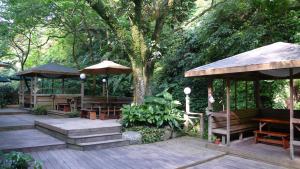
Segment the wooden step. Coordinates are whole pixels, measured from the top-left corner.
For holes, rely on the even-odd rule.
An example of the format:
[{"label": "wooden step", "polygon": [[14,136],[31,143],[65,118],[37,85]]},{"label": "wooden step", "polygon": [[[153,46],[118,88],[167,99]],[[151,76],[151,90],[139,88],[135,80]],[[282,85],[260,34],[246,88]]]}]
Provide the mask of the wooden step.
[{"label": "wooden step", "polygon": [[70,148],[83,151],[86,150],[103,149],[116,147],[125,146],[129,145],[129,141],[124,139],[118,139],[114,140],[105,141],[95,142],[84,143],[74,144],[68,144],[68,148]]},{"label": "wooden step", "polygon": [[278,132],[268,131],[264,131],[256,130],[255,132],[258,134],[269,135],[267,136],[281,137],[288,137],[289,135],[289,133]]},{"label": "wooden step", "polygon": [[86,143],[93,142],[105,141],[112,140],[122,139],[122,134],[120,133],[106,133],[104,134],[94,134],[90,135],[74,136],[69,136],[67,140],[67,143],[74,144]]},{"label": "wooden step", "polygon": [[283,144],[282,140],[278,140],[265,138],[257,137],[257,141],[260,142],[264,142],[273,144],[277,144],[282,145]]},{"label": "wooden step", "polygon": [[300,141],[298,141],[294,140],[293,143],[293,145],[298,146],[300,146]]}]

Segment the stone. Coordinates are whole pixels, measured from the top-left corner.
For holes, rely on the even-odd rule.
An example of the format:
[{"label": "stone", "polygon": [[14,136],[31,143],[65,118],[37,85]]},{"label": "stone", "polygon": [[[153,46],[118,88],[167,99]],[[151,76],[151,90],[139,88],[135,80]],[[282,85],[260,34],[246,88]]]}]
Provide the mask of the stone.
[{"label": "stone", "polygon": [[165,141],[171,138],[172,138],[172,134],[173,132],[171,127],[167,126],[164,128],[164,132],[163,139]]},{"label": "stone", "polygon": [[123,132],[122,135],[123,139],[129,140],[129,144],[141,144],[142,142],[142,137],[141,133],[134,131],[125,131],[127,132]]}]

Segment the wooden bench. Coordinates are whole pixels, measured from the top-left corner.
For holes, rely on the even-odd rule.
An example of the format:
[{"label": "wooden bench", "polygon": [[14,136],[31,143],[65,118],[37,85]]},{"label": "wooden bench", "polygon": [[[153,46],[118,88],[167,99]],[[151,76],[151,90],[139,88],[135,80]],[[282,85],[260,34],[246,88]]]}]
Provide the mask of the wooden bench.
[{"label": "wooden bench", "polygon": [[[283,146],[284,149],[289,148],[289,143],[288,136],[289,138],[289,133],[277,132],[256,130],[255,132],[254,130],[255,138],[255,143],[262,142],[274,144],[278,144]],[[280,139],[269,138],[267,137],[273,137],[278,138]]]},{"label": "wooden bench", "polygon": [[[257,114],[258,113],[254,110],[238,110],[234,112],[231,112],[230,125],[230,133],[231,135],[235,134],[239,134],[239,140],[243,139],[243,133],[257,129],[257,123],[253,122],[252,120]],[[216,112],[212,113],[211,126],[211,131],[213,135],[221,135],[222,139],[222,144],[226,144],[227,126],[227,121],[226,114],[225,110],[220,112]]]}]

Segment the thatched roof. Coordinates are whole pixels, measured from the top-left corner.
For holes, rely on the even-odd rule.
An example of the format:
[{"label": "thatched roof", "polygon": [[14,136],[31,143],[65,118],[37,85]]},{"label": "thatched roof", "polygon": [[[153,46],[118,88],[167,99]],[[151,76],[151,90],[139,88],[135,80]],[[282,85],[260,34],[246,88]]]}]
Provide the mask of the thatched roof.
[{"label": "thatched roof", "polygon": [[60,78],[75,77],[79,77],[79,71],[75,69],[52,63],[48,63],[50,64],[47,64],[39,66],[23,71],[16,74],[18,76],[37,76],[49,78]]},{"label": "thatched roof", "polygon": [[185,72],[185,77],[198,77],[203,76],[203,77],[240,78],[254,78],[267,79],[276,76],[281,78],[287,76],[289,71],[288,68],[294,68],[294,74],[300,74],[300,45],[281,42],[277,42],[272,44],[255,49],[236,55],[205,65],[195,68]]},{"label": "thatched roof", "polygon": [[106,60],[99,63],[85,68],[80,72],[91,74],[124,74],[131,73],[131,68],[121,65],[111,61]]}]

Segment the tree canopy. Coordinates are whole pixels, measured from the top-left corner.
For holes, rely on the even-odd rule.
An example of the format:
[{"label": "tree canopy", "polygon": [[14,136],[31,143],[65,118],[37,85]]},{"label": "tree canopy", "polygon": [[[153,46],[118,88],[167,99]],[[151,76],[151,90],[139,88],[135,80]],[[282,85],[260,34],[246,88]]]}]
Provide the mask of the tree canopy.
[{"label": "tree canopy", "polygon": [[[183,88],[189,85],[192,89],[193,108],[200,110],[206,107],[206,79],[188,79],[183,77],[184,71],[208,63],[268,44],[279,41],[295,43],[300,43],[300,2],[296,0],[253,0],[247,1],[237,0],[112,0],[2,0],[0,4],[0,59],[16,65],[15,70],[21,70],[46,63],[53,62],[60,63],[80,69],[107,59],[129,66],[134,70],[132,76],[125,76],[113,77],[110,83],[112,92],[130,94],[132,90],[135,97],[135,103],[142,104],[145,96],[158,93],[168,88],[176,99],[183,99]],[[274,81],[262,82],[264,87],[271,83],[273,88],[265,88],[266,105],[281,105],[276,103],[277,94],[286,83]],[[221,92],[216,96],[222,100],[222,81],[216,81],[216,86]],[[98,87],[97,77],[93,77],[90,84],[93,91]],[[244,84],[238,83],[238,90],[244,90]],[[284,97],[284,93],[279,94]],[[241,101],[240,106],[244,106]]]}]

